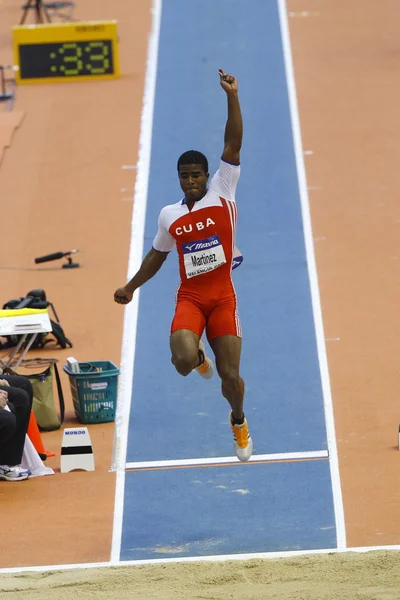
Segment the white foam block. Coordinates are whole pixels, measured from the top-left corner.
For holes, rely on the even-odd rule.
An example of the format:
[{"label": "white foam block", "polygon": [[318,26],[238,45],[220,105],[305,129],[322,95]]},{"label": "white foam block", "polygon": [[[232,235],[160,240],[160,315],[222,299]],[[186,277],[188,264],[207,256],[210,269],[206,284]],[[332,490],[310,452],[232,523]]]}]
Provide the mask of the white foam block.
[{"label": "white foam block", "polygon": [[69,472],[73,470],[79,470],[94,471],[95,467],[93,450],[90,435],[87,427],[79,427],[77,428],[65,428],[63,432],[61,455],[61,463],[60,467],[62,473]]}]

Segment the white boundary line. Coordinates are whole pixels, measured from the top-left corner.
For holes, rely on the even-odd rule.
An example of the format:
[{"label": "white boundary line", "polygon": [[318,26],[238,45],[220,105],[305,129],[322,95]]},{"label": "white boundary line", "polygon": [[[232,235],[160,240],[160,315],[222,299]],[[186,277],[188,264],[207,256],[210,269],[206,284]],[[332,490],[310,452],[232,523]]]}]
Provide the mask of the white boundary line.
[{"label": "white boundary line", "polygon": [[344,514],[335,431],[334,416],[326,351],[317,272],[314,250],[310,210],[301,136],[301,129],[298,108],[297,97],[286,4],[286,0],[278,0],[278,5],[287,83],[292,124],[292,128],[301,203],[307,260],[311,291],[315,327],[324,401],[325,417],[326,422],[334,505],[338,550],[346,549],[346,538]]},{"label": "white boundary line", "polygon": [[239,561],[258,559],[283,559],[292,557],[321,555],[326,554],[365,553],[376,551],[391,551],[400,552],[400,545],[395,545],[391,546],[377,546],[350,548],[348,547],[341,550],[335,548],[316,550],[308,550],[277,552],[222,555],[157,559],[122,561],[116,565],[111,562],[76,564],[25,567],[11,568],[0,568],[0,575],[9,574],[18,574],[28,572],[47,572],[79,569],[108,568],[117,566],[122,567],[176,563],[216,562]]},{"label": "white boundary line", "polygon": [[[143,469],[176,467],[205,466],[213,465],[223,463],[229,463],[240,465],[240,461],[234,456],[224,457],[201,458],[155,461],[131,462],[126,464],[126,469],[133,469],[138,470]],[[254,463],[261,462],[271,461],[309,460],[329,457],[327,450],[318,451],[298,452],[275,454],[253,455],[248,462]]]},{"label": "white boundary line", "polygon": [[[139,268],[142,260],[151,154],[152,133],[158,54],[162,5],[162,0],[153,0],[152,11],[152,27],[149,38],[146,75],[145,80],[139,144],[139,157],[135,187],[128,272],[129,280]],[[132,301],[125,309],[125,314],[121,358],[121,372],[119,384],[115,430],[113,470],[117,470],[114,512],[113,532],[111,552],[111,564],[118,564],[120,559],[124,499],[125,473],[129,420],[132,396],[132,386],[134,366],[139,299],[139,292],[136,292]]]}]

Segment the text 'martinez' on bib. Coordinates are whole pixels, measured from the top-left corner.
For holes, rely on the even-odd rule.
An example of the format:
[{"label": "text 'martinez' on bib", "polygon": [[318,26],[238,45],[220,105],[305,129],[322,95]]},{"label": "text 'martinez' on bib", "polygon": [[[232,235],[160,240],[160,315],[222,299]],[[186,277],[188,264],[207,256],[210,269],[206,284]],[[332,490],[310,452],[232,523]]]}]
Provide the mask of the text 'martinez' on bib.
[{"label": "text 'martinez' on bib", "polygon": [[183,243],[182,245],[184,260],[185,271],[188,279],[199,275],[207,273],[225,264],[226,260],[224,251],[218,234],[204,239],[193,242]]}]

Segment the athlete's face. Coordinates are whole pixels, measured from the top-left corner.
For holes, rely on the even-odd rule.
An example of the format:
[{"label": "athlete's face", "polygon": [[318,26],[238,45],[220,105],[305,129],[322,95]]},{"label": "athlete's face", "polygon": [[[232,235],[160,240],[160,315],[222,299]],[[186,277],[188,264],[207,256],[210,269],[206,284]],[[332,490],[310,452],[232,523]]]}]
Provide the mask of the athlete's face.
[{"label": "athlete's face", "polygon": [[180,165],[178,173],[181,187],[185,195],[185,199],[189,202],[200,200],[207,192],[207,183],[209,178],[209,174],[205,172],[202,165],[198,164],[192,164],[190,165]]}]

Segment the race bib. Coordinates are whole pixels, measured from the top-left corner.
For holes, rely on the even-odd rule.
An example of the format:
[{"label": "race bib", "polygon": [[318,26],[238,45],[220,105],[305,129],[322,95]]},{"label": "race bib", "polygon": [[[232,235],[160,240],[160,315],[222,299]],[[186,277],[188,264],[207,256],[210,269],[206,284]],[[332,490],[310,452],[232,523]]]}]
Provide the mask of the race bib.
[{"label": "race bib", "polygon": [[193,242],[186,243],[182,244],[185,270],[187,278],[191,278],[214,270],[226,263],[225,254],[218,234],[214,236]]}]

